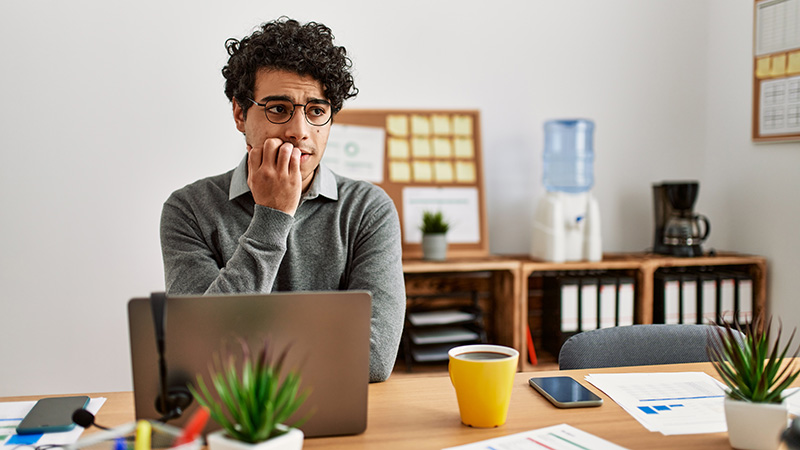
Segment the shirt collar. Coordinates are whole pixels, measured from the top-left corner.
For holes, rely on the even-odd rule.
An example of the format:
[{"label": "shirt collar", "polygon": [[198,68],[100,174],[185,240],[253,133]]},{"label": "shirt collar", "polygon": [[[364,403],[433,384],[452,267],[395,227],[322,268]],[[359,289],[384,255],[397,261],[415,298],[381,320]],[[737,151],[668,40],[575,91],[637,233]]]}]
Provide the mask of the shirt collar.
[{"label": "shirt collar", "polygon": [[[303,197],[303,200],[315,198],[321,196],[334,200],[338,200],[338,192],[337,185],[334,173],[328,168],[324,164],[320,164],[317,170],[311,185]],[[229,190],[229,201],[250,191],[247,181],[248,168],[247,167],[247,153],[245,155],[238,166],[234,169]]]}]

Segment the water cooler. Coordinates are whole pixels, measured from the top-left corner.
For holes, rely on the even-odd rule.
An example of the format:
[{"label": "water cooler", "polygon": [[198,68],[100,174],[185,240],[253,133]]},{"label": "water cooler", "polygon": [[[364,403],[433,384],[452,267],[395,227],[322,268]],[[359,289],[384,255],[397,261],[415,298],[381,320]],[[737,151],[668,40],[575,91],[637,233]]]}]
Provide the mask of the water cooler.
[{"label": "water cooler", "polygon": [[544,124],[543,179],[546,193],[539,203],[535,214],[530,255],[534,258],[554,262],[577,261],[583,260],[598,261],[602,259],[602,249],[599,207],[591,192],[593,184],[593,140],[594,122],[584,119],[549,120]]}]

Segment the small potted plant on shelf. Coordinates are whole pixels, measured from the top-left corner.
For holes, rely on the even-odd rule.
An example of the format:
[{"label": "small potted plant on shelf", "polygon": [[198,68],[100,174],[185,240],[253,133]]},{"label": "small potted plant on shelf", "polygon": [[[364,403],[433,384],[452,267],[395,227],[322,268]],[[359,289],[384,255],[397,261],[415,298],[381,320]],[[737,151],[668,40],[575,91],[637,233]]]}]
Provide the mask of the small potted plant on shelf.
[{"label": "small potted plant on shelf", "polygon": [[214,355],[214,363],[210,370],[211,382],[217,397],[212,395],[201,374],[198,374],[196,386],[189,387],[193,395],[200,405],[208,409],[212,419],[222,426],[221,430],[209,434],[207,438],[209,450],[231,450],[302,449],[304,434],[297,427],[309,417],[304,418],[290,425],[284,424],[303,403],[309,394],[309,389],[299,392],[301,377],[297,370],[290,370],[284,373],[284,364],[288,347],[274,360],[267,339],[257,354],[252,354],[246,341],[239,339],[242,352],[241,363],[234,354]]},{"label": "small potted plant on shelf", "polygon": [[800,373],[795,360],[800,349],[796,350],[792,356],[786,357],[795,334],[794,331],[782,348],[780,327],[773,343],[771,335],[771,321],[755,320],[747,329],[743,338],[741,327],[727,324],[722,327],[713,327],[708,347],[708,354],[717,372],[727,387],[725,401],[725,414],[730,444],[733,448],[753,450],[778,448],[781,433],[786,429],[788,420],[788,407],[783,403],[785,390],[793,383]]},{"label": "small potted plant on shelf", "polygon": [[424,211],[420,228],[422,232],[422,240],[423,258],[429,260],[446,260],[447,245],[446,234],[451,225],[445,220],[441,211],[436,212]]}]

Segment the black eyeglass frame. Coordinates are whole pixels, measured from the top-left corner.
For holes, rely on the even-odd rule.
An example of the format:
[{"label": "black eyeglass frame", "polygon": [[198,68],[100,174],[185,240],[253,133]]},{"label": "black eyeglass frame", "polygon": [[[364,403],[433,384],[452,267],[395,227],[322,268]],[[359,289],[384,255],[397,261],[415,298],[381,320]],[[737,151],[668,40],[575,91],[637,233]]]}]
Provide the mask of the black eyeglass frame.
[{"label": "black eyeglass frame", "polygon": [[[297,106],[301,106],[306,122],[313,126],[317,126],[319,127],[324,126],[331,122],[334,112],[333,106],[329,102],[322,100],[310,100],[304,104],[296,104],[286,101],[287,103],[292,105],[292,109],[287,120],[280,122],[276,122],[269,118],[266,106],[270,102],[260,103],[251,98],[248,98],[252,103],[260,107],[264,108],[264,115],[269,122],[278,125],[287,123],[292,120]],[[327,105],[330,109],[330,114],[327,120],[321,124],[316,124],[310,121],[306,111],[306,109],[309,104],[314,104]],[[273,102],[278,100],[269,100]]]}]

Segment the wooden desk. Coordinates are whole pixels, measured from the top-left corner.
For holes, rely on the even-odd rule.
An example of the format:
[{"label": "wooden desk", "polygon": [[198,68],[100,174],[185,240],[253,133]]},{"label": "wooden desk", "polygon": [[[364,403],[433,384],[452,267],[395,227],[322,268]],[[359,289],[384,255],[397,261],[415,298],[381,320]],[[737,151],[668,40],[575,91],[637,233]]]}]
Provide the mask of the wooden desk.
[{"label": "wooden desk", "polygon": [[[397,377],[383,383],[370,385],[368,425],[365,433],[353,436],[305,439],[304,449],[439,449],[559,424],[565,423],[630,449],[730,449],[726,433],[670,436],[648,431],[615,403],[583,379],[586,373],[703,371],[717,377],[710,363],[684,364],[627,368],[517,373],[507,423],[495,429],[474,429],[461,425],[454,391],[448,376],[414,377]],[[570,375],[604,398],[604,405],[595,408],[557,409],[530,387],[527,381],[531,376],[552,375]],[[114,426],[134,420],[132,392],[89,394],[93,397],[104,396],[109,398],[97,416],[97,423],[108,426]],[[30,400],[36,397],[1,398],[0,401]]]}]

